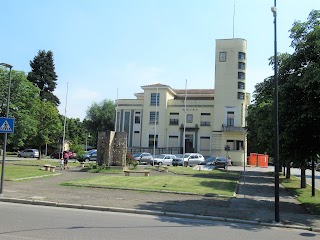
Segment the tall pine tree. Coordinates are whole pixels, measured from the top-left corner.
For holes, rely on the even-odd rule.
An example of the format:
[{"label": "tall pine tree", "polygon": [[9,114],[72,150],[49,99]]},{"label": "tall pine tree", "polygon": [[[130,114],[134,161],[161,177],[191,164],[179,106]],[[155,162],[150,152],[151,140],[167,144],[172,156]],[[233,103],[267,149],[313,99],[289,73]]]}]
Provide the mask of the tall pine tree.
[{"label": "tall pine tree", "polygon": [[33,61],[30,61],[30,65],[32,69],[32,71],[28,73],[27,79],[40,89],[39,95],[41,100],[45,100],[50,102],[57,106],[60,104],[59,98],[53,94],[57,84],[56,82],[58,77],[55,72],[55,68],[54,63],[53,54],[50,50],[47,52],[44,50],[40,50],[37,56],[34,57]]}]

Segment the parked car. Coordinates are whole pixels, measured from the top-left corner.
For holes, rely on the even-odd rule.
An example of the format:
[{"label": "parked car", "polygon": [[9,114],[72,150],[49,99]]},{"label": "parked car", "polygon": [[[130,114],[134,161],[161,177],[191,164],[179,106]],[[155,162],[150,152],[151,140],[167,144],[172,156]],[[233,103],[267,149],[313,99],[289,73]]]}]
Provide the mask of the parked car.
[{"label": "parked car", "polygon": [[224,157],[216,157],[216,159],[211,163],[213,164],[210,164],[215,166],[215,168],[220,168],[227,169],[228,167],[228,160]]},{"label": "parked car", "polygon": [[79,155],[77,158],[78,161],[81,162],[96,161],[96,154],[97,150],[96,149],[92,149],[92,150],[87,151]]},{"label": "parked car", "polygon": [[39,156],[39,151],[36,149],[26,149],[22,151],[19,151],[18,153],[18,157],[22,157],[27,158],[27,157],[34,158],[34,157],[38,158]]},{"label": "parked car", "polygon": [[180,157],[176,157],[176,158],[172,160],[172,165],[175,166],[194,166],[199,164],[205,161],[204,157],[201,154],[197,153],[186,153]]},{"label": "parked car", "polygon": [[317,163],[315,167],[316,172],[317,171],[320,171],[320,163]]},{"label": "parked car", "polygon": [[212,162],[214,162],[216,158],[217,157],[212,156],[207,158],[206,157],[205,161],[199,163],[199,165],[212,165]]},{"label": "parked car", "polygon": [[154,162],[155,165],[165,165],[169,166],[172,165],[172,160],[176,158],[176,156],[171,154],[159,154],[161,155],[156,155],[153,160],[152,159],[150,163],[152,166]]},{"label": "parked car", "polygon": [[143,163],[144,164],[151,164],[151,162],[153,158],[153,156],[149,153],[144,152],[142,153],[136,153],[132,155],[134,159],[135,160],[139,162],[139,164]]}]

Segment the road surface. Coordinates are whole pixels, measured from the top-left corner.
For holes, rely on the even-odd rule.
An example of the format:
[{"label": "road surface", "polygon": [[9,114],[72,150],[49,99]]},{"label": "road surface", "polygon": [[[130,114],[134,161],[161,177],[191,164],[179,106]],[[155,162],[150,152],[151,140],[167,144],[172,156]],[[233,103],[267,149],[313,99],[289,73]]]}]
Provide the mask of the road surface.
[{"label": "road surface", "polygon": [[64,240],[76,239],[78,240],[97,239],[119,240],[127,239],[134,240],[151,239],[158,240],[162,239],[189,240],[193,239],[210,240],[214,239],[225,240],[233,239],[242,240],[257,239],[261,240],[278,239],[288,239],[293,240],[316,239],[320,239],[320,233],[311,232],[304,230],[277,228],[270,228],[253,225],[209,221],[145,215],[140,215],[73,209],[68,209],[55,207],[35,206],[0,202],[0,239],[5,240],[51,240],[55,239]]}]

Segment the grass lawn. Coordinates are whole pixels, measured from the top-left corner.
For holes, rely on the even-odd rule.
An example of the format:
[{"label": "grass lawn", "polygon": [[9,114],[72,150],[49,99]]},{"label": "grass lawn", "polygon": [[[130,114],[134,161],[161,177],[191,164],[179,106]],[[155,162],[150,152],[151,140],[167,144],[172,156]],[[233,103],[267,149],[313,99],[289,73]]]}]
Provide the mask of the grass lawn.
[{"label": "grass lawn", "polygon": [[[54,174],[55,173],[41,170],[40,169],[38,166],[30,166],[16,165],[6,164],[5,168],[4,169],[4,180],[9,181],[11,181],[22,178],[37,177],[41,176]],[[0,172],[2,168],[0,165]]]},{"label": "grass lawn", "polygon": [[297,196],[297,200],[303,204],[309,210],[311,214],[320,215],[320,191],[316,189],[315,190],[315,197],[311,197],[312,191],[312,190],[311,186],[307,184],[307,187],[302,189],[301,187],[300,189],[300,179],[295,177],[296,176],[291,176],[291,179],[286,179],[283,175],[280,179],[280,183],[294,195]]},{"label": "grass lawn", "polygon": [[[184,174],[164,174],[152,175],[152,171],[149,177],[142,176],[129,176],[110,174],[105,174],[90,178],[77,180],[69,182],[63,183],[63,185],[70,186],[89,186],[100,187],[115,188],[136,189],[144,191],[171,191],[183,193],[189,193],[205,195],[218,195],[232,197],[236,187],[237,182],[239,178],[239,172],[225,171],[216,170],[208,172],[209,171],[201,171],[193,170],[189,168],[182,169]],[[182,170],[176,167],[174,169],[178,171]]]},{"label": "grass lawn", "polygon": [[[48,164],[52,165],[53,166],[60,166],[60,163],[58,159],[51,160],[45,159],[41,159],[39,160],[36,159],[32,160],[20,160],[10,161],[6,161],[6,165],[15,165],[32,166],[36,166],[43,167],[43,165]],[[80,166],[80,164],[78,161],[74,162],[74,160],[69,160],[68,165],[71,166]]]}]

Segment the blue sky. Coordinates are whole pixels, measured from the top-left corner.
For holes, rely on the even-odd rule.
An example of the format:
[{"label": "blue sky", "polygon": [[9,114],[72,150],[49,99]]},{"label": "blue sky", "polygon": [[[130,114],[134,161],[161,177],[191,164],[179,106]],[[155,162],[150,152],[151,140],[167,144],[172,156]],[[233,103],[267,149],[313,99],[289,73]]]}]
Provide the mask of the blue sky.
[{"label": "blue sky", "polygon": [[[29,63],[37,54],[39,50],[51,50],[54,55],[54,61],[58,78],[55,94],[60,98],[61,104],[59,110],[61,114],[65,113],[67,86],[68,82],[67,117],[84,119],[87,110],[93,102],[98,103],[105,99],[116,100],[117,96],[122,99],[134,98],[134,93],[143,91],[140,86],[157,83],[165,84],[177,89],[185,89],[185,79],[188,79],[188,88],[214,88],[214,74],[215,39],[233,38],[233,17],[235,5],[234,37],[247,39],[247,92],[253,93],[255,85],[274,73],[268,62],[268,58],[274,54],[274,33],[273,16],[271,9],[275,0],[74,0],[27,0],[0,0],[1,31],[0,42],[0,61],[13,65],[15,70],[21,70],[27,72],[31,70]],[[320,0],[278,0],[277,34],[278,52],[293,52],[290,47],[289,30],[295,20],[306,21],[311,10],[320,8]]]}]

